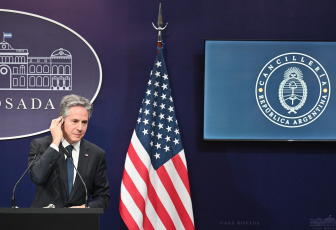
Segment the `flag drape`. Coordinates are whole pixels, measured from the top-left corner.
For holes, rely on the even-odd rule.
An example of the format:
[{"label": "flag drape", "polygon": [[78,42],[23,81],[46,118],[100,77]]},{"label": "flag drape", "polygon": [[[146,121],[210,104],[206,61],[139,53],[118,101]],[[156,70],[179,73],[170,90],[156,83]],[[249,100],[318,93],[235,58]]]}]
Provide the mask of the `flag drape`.
[{"label": "flag drape", "polygon": [[130,143],[126,157],[121,187],[119,207],[120,214],[128,228],[132,230],[135,229],[194,229],[194,222],[186,160],[175,112],[165,61],[163,55],[163,48],[158,46],[158,51],[150,77],[134,131]]}]

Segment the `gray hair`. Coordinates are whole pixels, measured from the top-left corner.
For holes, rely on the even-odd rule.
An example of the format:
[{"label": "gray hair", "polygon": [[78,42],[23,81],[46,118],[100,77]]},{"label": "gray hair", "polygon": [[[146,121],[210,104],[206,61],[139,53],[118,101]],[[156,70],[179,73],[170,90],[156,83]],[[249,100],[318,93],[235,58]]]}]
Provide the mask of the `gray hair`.
[{"label": "gray hair", "polygon": [[85,108],[88,112],[88,118],[89,120],[91,116],[93,111],[93,106],[91,102],[86,98],[78,95],[71,94],[71,95],[64,96],[61,102],[60,107],[60,112],[59,110],[60,115],[62,115],[64,119],[69,115],[69,111],[71,107],[76,106],[80,106]]}]

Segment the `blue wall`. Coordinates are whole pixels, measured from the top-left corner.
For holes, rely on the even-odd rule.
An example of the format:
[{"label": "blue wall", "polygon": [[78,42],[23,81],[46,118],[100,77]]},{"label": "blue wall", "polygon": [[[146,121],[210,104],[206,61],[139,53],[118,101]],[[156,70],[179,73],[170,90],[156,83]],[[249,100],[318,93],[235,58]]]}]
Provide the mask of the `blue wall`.
[{"label": "blue wall", "polygon": [[[166,43],[165,57],[187,160],[196,229],[311,229],[309,222],[310,218],[336,216],[336,160],[333,142],[206,142],[202,140],[203,124],[203,84],[204,62],[204,39],[249,39],[336,40],[336,6],[332,0],[307,1],[291,0],[202,0],[172,1],[162,1],[163,19],[169,23],[163,37]],[[101,218],[101,230],[118,229],[121,225],[118,207],[120,186],[126,153],[145,91],[147,80],[155,58],[157,34],[150,23],[157,21],[158,1],[112,0],[60,0],[56,1],[34,0],[1,0],[0,8],[29,12],[53,19],[71,28],[87,40],[96,51],[101,61],[103,70],[103,85],[94,105],[95,109],[86,138],[104,148],[107,152],[108,174],[111,187],[111,200],[109,208]],[[27,160],[30,141],[36,136],[17,140],[0,141],[0,207],[10,207],[13,186],[27,166]],[[27,175],[18,187],[16,194],[16,204],[21,207],[29,207],[36,189]],[[246,226],[238,225],[240,221],[245,221]]]}]

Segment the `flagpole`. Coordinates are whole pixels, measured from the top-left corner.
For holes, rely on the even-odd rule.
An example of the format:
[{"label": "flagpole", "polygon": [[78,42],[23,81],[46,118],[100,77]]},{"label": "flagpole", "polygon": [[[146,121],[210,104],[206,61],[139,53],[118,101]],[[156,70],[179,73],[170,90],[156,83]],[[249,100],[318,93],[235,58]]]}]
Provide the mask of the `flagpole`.
[{"label": "flagpole", "polygon": [[163,27],[162,28],[163,22],[162,17],[161,4],[160,2],[159,6],[158,19],[157,23],[157,27],[155,26],[153,22],[152,23],[152,24],[154,28],[154,29],[158,31],[158,37],[157,46],[160,48],[162,48],[163,44],[162,37],[162,31],[167,28],[168,23]]},{"label": "flagpole", "polygon": [[157,53],[147,86],[145,95],[140,109],[139,114],[126,156],[123,175],[120,192],[119,211],[122,218],[128,229],[142,229],[146,230],[155,229],[182,229],[195,230],[187,166],[180,131],[175,113],[174,102],[171,92],[167,68],[164,59],[162,50],[163,46],[162,35],[162,31],[166,28],[168,23],[163,27],[161,8],[160,3],[157,27],[152,23],[154,28],[158,31]]}]

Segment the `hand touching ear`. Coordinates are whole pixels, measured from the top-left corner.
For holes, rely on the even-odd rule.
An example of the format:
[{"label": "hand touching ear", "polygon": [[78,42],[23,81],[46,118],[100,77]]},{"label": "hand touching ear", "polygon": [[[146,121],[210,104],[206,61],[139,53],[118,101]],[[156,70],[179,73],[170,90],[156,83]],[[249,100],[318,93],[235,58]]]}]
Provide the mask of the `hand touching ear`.
[{"label": "hand touching ear", "polygon": [[49,127],[53,140],[52,144],[53,143],[58,146],[63,138],[63,135],[62,126],[64,122],[64,120],[62,116],[61,116],[57,118],[52,120],[51,122],[50,129]]}]

